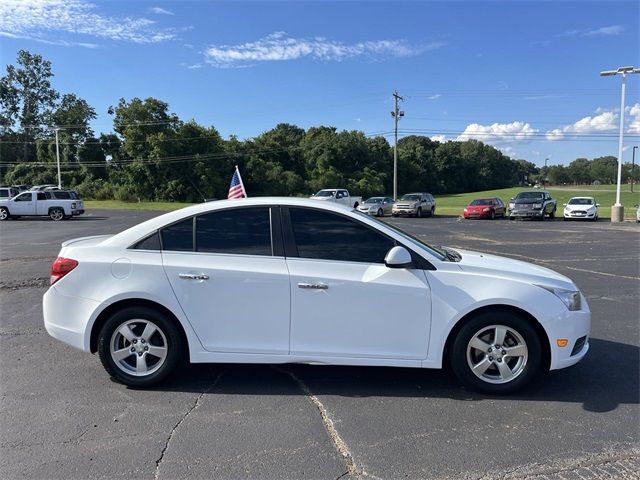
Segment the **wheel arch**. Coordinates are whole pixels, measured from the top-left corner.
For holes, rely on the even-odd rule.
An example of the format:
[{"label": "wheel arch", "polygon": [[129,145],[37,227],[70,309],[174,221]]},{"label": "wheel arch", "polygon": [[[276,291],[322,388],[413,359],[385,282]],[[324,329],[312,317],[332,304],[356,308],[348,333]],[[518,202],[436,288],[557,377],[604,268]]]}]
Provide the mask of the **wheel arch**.
[{"label": "wheel arch", "polygon": [[481,314],[491,311],[496,311],[507,312],[529,320],[540,338],[542,350],[542,370],[549,371],[551,360],[551,352],[549,338],[542,324],[530,313],[518,307],[504,304],[495,304],[493,305],[485,305],[469,312],[457,321],[449,333],[446,340],[442,355],[442,363],[448,365],[449,363],[449,353],[455,338],[467,321]]},{"label": "wheel arch", "polygon": [[116,312],[125,308],[132,307],[146,307],[157,311],[167,316],[175,325],[180,333],[187,358],[189,358],[189,344],[187,335],[182,324],[173,312],[164,306],[154,301],[140,298],[128,298],[114,302],[99,313],[92,325],[90,337],[90,353],[96,353],[98,348],[98,339],[99,333],[102,327],[110,317]]}]

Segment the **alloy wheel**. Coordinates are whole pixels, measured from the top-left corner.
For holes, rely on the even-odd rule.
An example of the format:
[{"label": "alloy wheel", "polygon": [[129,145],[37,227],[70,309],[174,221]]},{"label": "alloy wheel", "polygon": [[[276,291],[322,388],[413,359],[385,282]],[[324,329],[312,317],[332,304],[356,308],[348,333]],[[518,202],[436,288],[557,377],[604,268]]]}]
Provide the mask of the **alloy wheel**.
[{"label": "alloy wheel", "polygon": [[493,384],[504,384],[512,381],[524,372],[529,356],[529,352],[525,340],[515,329],[502,325],[492,325],[483,328],[472,336],[467,346],[467,363],[474,375],[485,382]]},{"label": "alloy wheel", "polygon": [[119,369],[127,374],[140,377],[150,375],[159,370],[166,360],[168,351],[168,343],[164,332],[154,323],[149,320],[141,319],[132,319],[123,323],[113,332],[109,345],[109,350],[112,360]]}]

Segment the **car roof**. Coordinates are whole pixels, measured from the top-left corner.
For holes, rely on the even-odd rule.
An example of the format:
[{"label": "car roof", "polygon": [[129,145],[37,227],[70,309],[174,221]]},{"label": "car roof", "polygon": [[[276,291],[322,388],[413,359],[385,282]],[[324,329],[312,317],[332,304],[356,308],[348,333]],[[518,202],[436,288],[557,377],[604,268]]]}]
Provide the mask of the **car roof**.
[{"label": "car roof", "polygon": [[251,197],[242,199],[222,200],[202,203],[186,207],[160,215],[137,225],[115,235],[102,244],[107,245],[128,245],[162,227],[187,217],[234,207],[265,206],[292,206],[309,207],[319,210],[326,210],[345,214],[355,210],[339,204],[323,202],[311,199],[292,197]]}]

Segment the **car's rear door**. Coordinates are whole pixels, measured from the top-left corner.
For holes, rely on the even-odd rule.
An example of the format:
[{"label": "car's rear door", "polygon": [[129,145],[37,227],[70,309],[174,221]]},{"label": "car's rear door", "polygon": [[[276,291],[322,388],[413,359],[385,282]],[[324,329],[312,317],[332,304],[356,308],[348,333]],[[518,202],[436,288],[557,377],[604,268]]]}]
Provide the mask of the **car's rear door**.
[{"label": "car's rear door", "polygon": [[299,207],[290,207],[282,211],[288,265],[291,281],[291,353],[299,355],[361,358],[422,359],[427,355],[430,321],[430,289],[423,270],[389,268],[384,265],[384,256],[395,244],[393,239],[348,216],[324,210]]},{"label": "car's rear door", "polygon": [[289,350],[290,294],[287,266],[282,252],[278,208],[238,206],[195,216],[161,230],[163,265],[170,283],[180,304],[206,350],[220,352],[287,354]]}]

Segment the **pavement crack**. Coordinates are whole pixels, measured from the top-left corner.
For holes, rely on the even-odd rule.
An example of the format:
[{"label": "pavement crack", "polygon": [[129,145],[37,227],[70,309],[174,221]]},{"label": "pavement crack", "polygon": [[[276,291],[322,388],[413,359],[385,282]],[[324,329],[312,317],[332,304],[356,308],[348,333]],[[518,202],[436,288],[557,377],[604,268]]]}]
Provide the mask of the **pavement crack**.
[{"label": "pavement crack", "polygon": [[5,291],[13,291],[25,289],[30,288],[48,288],[50,285],[50,277],[35,277],[33,278],[16,281],[0,281],[0,292]]},{"label": "pavement crack", "polygon": [[222,370],[210,386],[203,390],[196,398],[194,402],[173,427],[170,431],[164,446],[161,451],[159,458],[155,461],[155,468],[154,479],[157,480],[159,477],[161,464],[169,447],[169,446],[174,435],[183,422],[188,418],[190,414],[200,406],[200,402],[204,395],[210,392],[218,383],[225,371]]},{"label": "pavement crack", "polygon": [[352,455],[346,443],[342,438],[336,429],[334,423],[325,407],[319,399],[313,394],[305,383],[291,371],[285,370],[274,366],[274,369],[291,377],[319,412],[324,426],[336,449],[345,463],[347,470],[340,478],[346,475],[353,476],[367,476],[366,472],[362,468],[358,468]]}]

